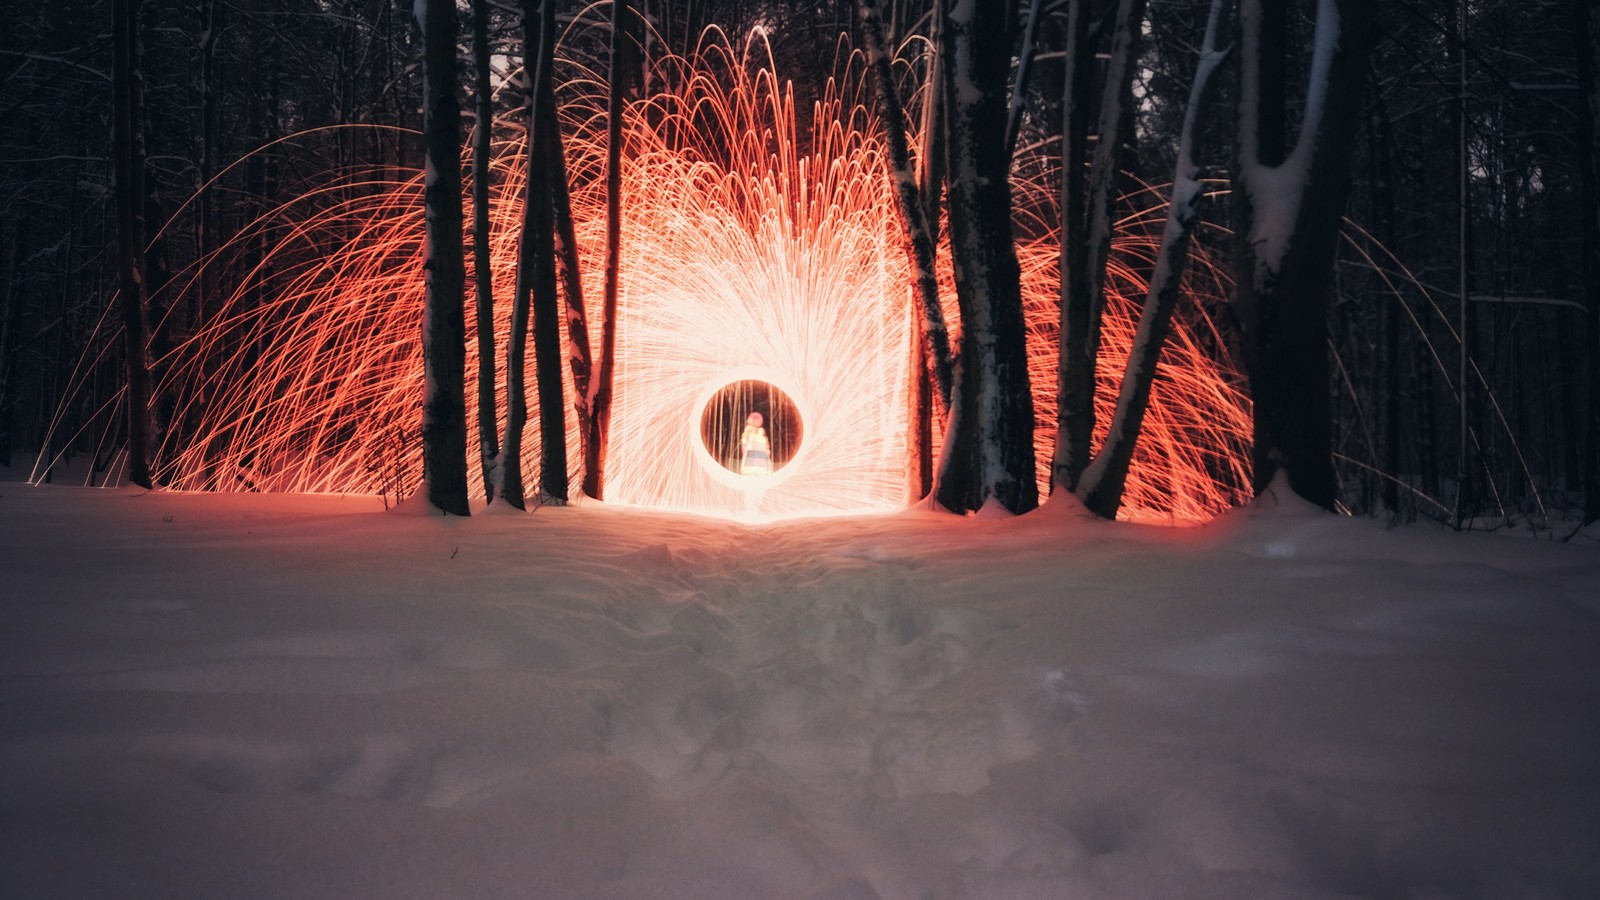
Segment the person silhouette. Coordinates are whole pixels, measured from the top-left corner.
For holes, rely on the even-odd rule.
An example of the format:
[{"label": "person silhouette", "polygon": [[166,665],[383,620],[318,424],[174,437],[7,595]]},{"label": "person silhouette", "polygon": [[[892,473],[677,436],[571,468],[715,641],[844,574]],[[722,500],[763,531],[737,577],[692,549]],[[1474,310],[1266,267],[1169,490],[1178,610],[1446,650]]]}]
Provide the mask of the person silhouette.
[{"label": "person silhouette", "polygon": [[764,419],[761,413],[752,411],[747,418],[740,440],[740,448],[742,455],[740,474],[748,476],[769,475],[772,470],[770,452],[770,443],[764,426]]}]

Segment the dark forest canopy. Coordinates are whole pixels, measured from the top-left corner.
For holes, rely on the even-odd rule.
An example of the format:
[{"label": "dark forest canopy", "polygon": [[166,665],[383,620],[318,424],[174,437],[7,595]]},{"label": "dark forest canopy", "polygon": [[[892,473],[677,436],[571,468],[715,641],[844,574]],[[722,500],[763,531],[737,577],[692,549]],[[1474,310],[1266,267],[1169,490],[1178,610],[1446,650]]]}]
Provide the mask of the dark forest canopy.
[{"label": "dark forest canopy", "polygon": [[[1319,3],[1223,3],[1226,61],[1192,128],[1194,174],[1206,187],[1195,231],[1238,277],[1263,271],[1226,237],[1233,230],[1303,233],[1271,216],[1278,188],[1225,200],[1227,186],[1251,184],[1240,122],[1257,116],[1260,165],[1291,159],[1308,111],[1344,116],[1337,164],[1306,177],[1333,179],[1316,201],[1344,217],[1323,282],[1326,374],[1264,377],[1312,379],[1299,387],[1323,394],[1333,494],[1298,487],[1318,502],[1376,515],[1500,524],[1600,516],[1600,321],[1600,225],[1595,221],[1596,9],[1584,0],[1416,0],[1320,4],[1343,18],[1343,52],[1359,29],[1368,47],[1325,96],[1315,80]],[[0,464],[27,468],[36,452],[102,466],[127,439],[125,423],[108,438],[69,437],[112,405],[129,369],[100,324],[130,276],[119,264],[118,240],[138,211],[153,379],[167,350],[207,322],[207,294],[247,280],[273,238],[265,232],[180,293],[168,284],[282,202],[326,184],[329,172],[414,172],[423,168],[422,39],[410,0],[136,0],[139,53],[133,62],[140,177],[114,177],[126,156],[112,140],[123,74],[112,27],[120,2],[20,4],[0,39]],[[1047,209],[1013,218],[1018,242],[1059,233],[1064,131],[1093,153],[1103,122],[1116,122],[1110,218],[1168,196],[1211,0],[1017,0],[976,6],[1005,71],[978,79],[986,102],[1013,105],[1012,175],[1053,186]],[[943,45],[933,0],[770,0],[635,0],[622,46],[629,99],[642,98],[672,74],[655,62],[690,49],[708,26],[736,36],[762,28],[805,119],[840,46],[865,47],[859,6],[872,6],[889,48],[899,48],[900,92],[927,75],[917,48]],[[496,138],[525,129],[520,4],[488,3]],[[474,124],[471,6],[457,4],[462,142]],[[1231,307],[1225,335],[1249,366],[1275,325],[1260,325],[1247,309]],[[1129,6],[1141,22],[1127,85],[1104,85],[1115,60],[1119,17]],[[603,77],[610,67],[603,28],[573,38],[561,51]],[[1078,130],[1074,133],[1066,48],[1075,14],[1083,21]],[[150,399],[155,436],[184,424],[159,394]],[[590,6],[550,0],[560,28]],[[1257,459],[1257,473],[1303,451],[1278,448]],[[917,140],[929,135],[912,102],[902,123]],[[1262,37],[1242,41],[1241,24],[1260,14]],[[1252,98],[1241,78],[1255,67],[1262,91]],[[945,195],[937,183],[922,185],[925,205]],[[936,391],[924,400],[935,423],[942,413]],[[1127,117],[1105,117],[1109,104],[1127,103]],[[1000,153],[980,139],[967,153]],[[1272,240],[1242,245],[1270,253]],[[60,403],[72,383],[87,387]]]}]

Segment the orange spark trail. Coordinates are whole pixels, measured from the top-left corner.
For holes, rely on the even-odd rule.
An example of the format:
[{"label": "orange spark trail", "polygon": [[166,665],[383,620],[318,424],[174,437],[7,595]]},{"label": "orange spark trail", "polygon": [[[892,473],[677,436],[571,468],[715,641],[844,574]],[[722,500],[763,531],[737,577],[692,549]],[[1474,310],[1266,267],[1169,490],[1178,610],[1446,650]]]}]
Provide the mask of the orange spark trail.
[{"label": "orange spark trail", "polygon": [[[892,509],[906,504],[913,325],[909,273],[900,245],[894,202],[858,56],[847,55],[800,128],[793,90],[778,80],[765,38],[754,33],[739,46],[710,31],[694,56],[654,61],[662,89],[630,105],[625,121],[623,271],[608,501],[759,519]],[[420,173],[374,168],[341,174],[263,214],[214,255],[176,278],[171,309],[185,308],[203,265],[237,285],[223,296],[197,298],[204,322],[156,363],[157,393],[173,410],[154,462],[158,479],[177,489],[411,493],[421,468],[416,436],[422,377],[419,340],[423,295]],[[1198,243],[1187,286],[1194,301],[1175,323],[1130,476],[1123,517],[1201,521],[1242,499],[1248,486],[1249,405],[1210,313],[1225,295],[1224,277]],[[1050,160],[1019,158],[1016,193],[1041,484],[1046,484],[1054,421],[1058,241]],[[586,299],[597,308],[602,290],[604,83],[569,58],[561,96]],[[731,384],[765,381],[789,397],[801,431],[791,459],[770,476],[741,476],[706,445],[707,406]],[[1164,205],[1152,192],[1146,210],[1120,223],[1096,399],[1102,438],[1113,407]],[[491,231],[499,342],[509,326],[524,158],[517,141],[500,141],[492,164]],[[524,471],[537,471],[537,408],[524,439]],[[579,464],[575,414],[569,409],[570,459]],[[476,371],[476,341],[469,335],[467,372]],[[954,296],[946,270],[944,289],[954,324]]]}]

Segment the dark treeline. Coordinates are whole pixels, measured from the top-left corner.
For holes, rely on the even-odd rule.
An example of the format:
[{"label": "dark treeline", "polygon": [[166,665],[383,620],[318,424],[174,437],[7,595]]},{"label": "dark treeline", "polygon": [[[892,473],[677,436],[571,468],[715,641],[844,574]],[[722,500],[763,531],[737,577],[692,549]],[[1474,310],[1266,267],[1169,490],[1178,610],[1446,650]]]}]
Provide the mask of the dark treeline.
[{"label": "dark treeline", "polygon": [[[843,34],[852,46],[898,48],[918,36],[978,69],[938,68],[946,89],[977,86],[982,103],[900,120],[900,127],[947,143],[948,176],[906,186],[927,221],[983,262],[989,281],[958,280],[964,322],[995,320],[1000,347],[1009,345],[1005,229],[993,218],[1007,200],[962,179],[1012,166],[1043,166],[1066,193],[1063,398],[1081,397],[1099,300],[1097,244],[1142,186],[1192,182],[1204,188],[1173,205],[1171,250],[1144,264],[1179,277],[1191,237],[1228,261],[1235,281],[1232,336],[1256,397],[1257,487],[1282,468],[1297,491],[1318,503],[1371,514],[1470,523],[1600,516],[1600,230],[1595,169],[1597,11],[1586,0],[1228,0],[1025,0],[980,5],[974,20],[949,21],[931,0],[636,0],[626,43],[634,96],[650,90],[653,54],[687,50],[706,27],[769,30],[779,67],[803,100]],[[423,41],[410,0],[89,0],[18,7],[0,42],[0,464],[41,449],[66,450],[104,467],[130,438],[127,419],[111,441],[44,448],[110,403],[135,367],[100,324],[137,278],[152,359],[204,320],[204,304],[169,309],[167,297],[205,297],[210,289],[169,292],[165,283],[280,203],[339,170],[415,170],[423,166]],[[951,365],[957,382],[927,391],[934,417],[955,411],[952,434],[974,429],[969,457],[949,460],[941,499],[959,509],[993,496],[1020,512],[1033,504],[1014,424],[1033,412],[1007,406],[989,421],[958,417],[983,378],[1013,398],[1004,358],[980,363],[978,349],[926,346],[932,373]],[[473,10],[485,9],[494,83],[522,69],[525,27],[517,3],[460,3],[457,41],[464,161],[474,113]],[[1061,421],[1052,480],[1103,514],[1116,509],[1118,452],[1089,453],[1084,420]],[[266,280],[247,251],[200,275],[242,291]],[[77,366],[89,389],[60,413],[70,427],[48,428]],[[499,91],[493,110],[513,123],[529,98],[521,89]],[[184,424],[154,396],[148,423],[158,433]],[[131,274],[119,258],[118,233],[135,235],[141,251]],[[1138,390],[1128,389],[1120,427],[1136,439]],[[1204,91],[1192,91],[1208,49],[1217,67]],[[557,22],[570,21],[580,4],[546,0]],[[603,73],[607,47],[576,47]],[[1322,46],[1331,83],[1312,77]],[[1339,19],[1337,47],[1319,8]]]}]

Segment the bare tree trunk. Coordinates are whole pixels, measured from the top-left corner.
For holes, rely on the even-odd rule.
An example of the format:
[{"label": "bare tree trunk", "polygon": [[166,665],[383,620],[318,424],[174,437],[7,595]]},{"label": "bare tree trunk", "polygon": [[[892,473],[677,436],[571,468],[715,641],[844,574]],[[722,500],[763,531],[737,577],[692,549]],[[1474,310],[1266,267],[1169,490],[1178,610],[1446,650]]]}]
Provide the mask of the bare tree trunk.
[{"label": "bare tree trunk", "polygon": [[920,195],[915,171],[912,167],[903,111],[895,86],[890,58],[884,42],[877,0],[859,0],[858,7],[867,57],[873,72],[880,104],[880,118],[889,152],[889,163],[905,237],[905,250],[914,274],[916,293],[920,306],[925,359],[931,367],[931,376],[938,387],[941,405],[948,411],[951,403],[952,363],[948,333],[939,299],[935,258],[935,242]]},{"label": "bare tree trunk", "polygon": [[529,332],[530,304],[536,253],[537,210],[542,206],[548,211],[549,201],[542,179],[543,165],[537,151],[535,135],[542,95],[536,88],[538,53],[541,41],[538,0],[521,0],[520,13],[524,47],[525,177],[521,223],[510,326],[507,342],[507,422],[496,472],[499,476],[498,494],[514,507],[522,509],[526,506],[521,447],[527,418],[526,379],[526,345]]},{"label": "bare tree trunk", "polygon": [[428,176],[425,188],[427,247],[424,265],[427,282],[426,308],[422,338],[426,387],[422,423],[423,483],[429,503],[448,514],[469,515],[466,469],[464,274],[460,170],[460,113],[457,95],[456,49],[457,27],[454,0],[418,0],[415,10],[423,36],[424,114]]},{"label": "bare tree trunk", "polygon": [[[224,5],[215,0],[200,0],[200,35],[198,49],[200,68],[200,142],[196,183],[198,205],[195,229],[195,247],[197,258],[203,261],[208,259],[216,243],[216,202],[208,184],[217,171],[218,126],[215,51],[223,24],[222,11]],[[189,312],[190,325],[198,331],[212,289],[212,266],[202,264],[197,273],[197,290],[191,293],[193,305]]]},{"label": "bare tree trunk", "polygon": [[946,99],[944,90],[941,17],[934,13],[930,27],[930,49],[925,76],[927,96],[922,111],[920,153],[917,190],[923,206],[923,214],[936,254],[941,230],[940,210],[947,172],[946,131]]},{"label": "bare tree trunk", "polygon": [[[523,252],[530,254],[533,327],[541,441],[540,504],[561,505],[568,500],[566,424],[560,325],[560,302],[557,291],[553,179],[559,175],[547,167],[555,117],[545,108],[553,94],[551,87],[555,22],[553,0],[534,0],[523,0],[525,37],[534,39],[524,49],[536,62],[529,90],[536,95],[529,126],[528,205],[524,212]],[[536,23],[536,33],[528,34],[530,24]]]},{"label": "bare tree trunk", "polygon": [[1457,40],[1447,42],[1450,59],[1458,75],[1456,96],[1451,108],[1456,140],[1457,211],[1457,331],[1459,340],[1456,388],[1458,407],[1458,426],[1457,487],[1454,519],[1456,528],[1465,527],[1477,505],[1472,448],[1474,437],[1471,380],[1475,323],[1470,301],[1471,281],[1469,273],[1471,216],[1469,188],[1471,163],[1468,142],[1467,93],[1467,0],[1457,0]]},{"label": "bare tree trunk", "polygon": [[608,52],[610,71],[607,106],[606,189],[606,248],[602,310],[600,360],[590,387],[588,402],[591,411],[588,433],[584,442],[584,492],[595,499],[603,499],[613,393],[616,339],[616,323],[620,278],[622,209],[621,174],[622,129],[625,98],[632,73],[626,63],[626,33],[624,29],[629,13],[628,0],[613,0]]},{"label": "bare tree trunk", "polygon": [[1238,273],[1238,306],[1244,339],[1244,353],[1253,399],[1255,492],[1263,493],[1281,468],[1295,494],[1330,510],[1336,507],[1339,486],[1333,469],[1328,354],[1328,303],[1334,260],[1375,17],[1375,0],[1320,0],[1305,115],[1294,147],[1278,167],[1263,163],[1260,125],[1275,114],[1262,106],[1263,10],[1267,0],[1242,0],[1239,160],[1235,188],[1242,212],[1238,233],[1243,270]]},{"label": "bare tree trunk", "polygon": [[140,0],[113,0],[113,143],[119,295],[124,331],[124,346],[127,381],[126,408],[128,439],[128,477],[131,482],[146,488],[153,487],[149,467],[149,384],[147,350],[148,340],[144,310],[143,235],[143,123],[137,119],[141,60],[139,17]]},{"label": "bare tree trunk", "polygon": [[[929,43],[924,79],[926,85],[921,120],[921,149],[918,174],[918,191],[936,256],[941,228],[941,214],[946,172],[945,98],[941,46],[941,16],[931,15]],[[916,447],[915,464],[915,494],[918,499],[929,497],[935,486],[933,425],[935,393],[933,372],[928,361],[928,353],[919,321],[916,336],[917,352],[912,363],[915,399],[914,442]]]},{"label": "bare tree trunk", "polygon": [[1018,53],[1017,73],[1012,89],[1007,118],[1005,144],[1008,156],[1014,155],[1020,129],[1022,116],[1026,106],[1026,96],[1038,47],[1038,29],[1043,15],[1045,0],[1031,0],[1022,45]]},{"label": "bare tree trunk", "polygon": [[1085,355],[1089,312],[1088,244],[1084,237],[1086,228],[1085,185],[1092,51],[1088,38],[1088,0],[1070,0],[1066,30],[1063,100],[1061,235],[1057,387],[1058,391],[1057,430],[1052,461],[1051,489],[1075,490],[1083,468],[1087,465],[1093,422],[1094,373]]},{"label": "bare tree trunk", "polygon": [[1600,5],[1592,0],[1573,0],[1573,24],[1577,48],[1578,72],[1583,108],[1579,114],[1583,220],[1584,289],[1586,304],[1585,358],[1587,373],[1587,447],[1582,464],[1585,499],[1583,520],[1586,525],[1600,521],[1600,171],[1600,89]]},{"label": "bare tree trunk", "polygon": [[[1406,299],[1397,293],[1383,300],[1381,367],[1383,390],[1383,469],[1388,477],[1382,481],[1382,501],[1393,517],[1400,517],[1403,457],[1402,453],[1401,352],[1400,348],[1401,310]],[[1375,71],[1369,69],[1369,84],[1372,90],[1373,101],[1369,109],[1368,128],[1370,145],[1368,181],[1372,191],[1372,204],[1375,217],[1374,232],[1390,252],[1399,252],[1396,229],[1397,213],[1394,189],[1394,157],[1393,124],[1381,93],[1377,88]]]},{"label": "bare tree trunk", "polygon": [[0,289],[0,340],[0,466],[10,467],[11,463],[14,438],[12,409],[15,404],[10,395],[11,378],[17,355],[15,344],[22,304],[16,298],[21,291],[24,274],[18,260],[23,258],[23,244],[27,242],[27,233],[18,224],[13,224],[6,242],[8,248],[4,284]]},{"label": "bare tree trunk", "polygon": [[[566,170],[563,141],[551,81],[547,79],[544,86],[547,92],[541,110],[544,120],[541,138],[549,170],[555,244],[553,254],[559,265],[567,328],[567,360],[572,375],[582,458],[587,461],[591,455],[586,444],[592,429],[591,382],[593,369],[582,283],[582,272]],[[583,480],[589,481],[589,473],[585,469]]]},{"label": "bare tree trunk", "polygon": [[1226,0],[1213,0],[1182,127],[1168,215],[1134,343],[1128,357],[1117,406],[1106,441],[1083,474],[1077,489],[1087,508],[1107,520],[1116,517],[1153,384],[1160,355],[1179,296],[1191,236],[1197,224],[1198,205],[1204,193],[1196,163],[1197,122],[1214,81],[1214,75],[1229,51],[1217,47]]},{"label": "bare tree trunk", "polygon": [[1069,274],[1071,288],[1082,287],[1083,297],[1069,297],[1062,307],[1068,319],[1063,334],[1062,362],[1066,387],[1059,401],[1065,436],[1065,453],[1059,440],[1056,455],[1062,484],[1074,489],[1090,458],[1095,419],[1094,403],[1101,320],[1105,303],[1106,268],[1110,250],[1118,173],[1118,143],[1132,114],[1129,88],[1136,66],[1146,0],[1118,0],[1111,52],[1102,92],[1097,141],[1090,170],[1087,208],[1080,239],[1087,242],[1080,261],[1083,269],[1081,280]]},{"label": "bare tree trunk", "polygon": [[499,452],[497,413],[492,261],[490,244],[489,163],[492,156],[493,109],[488,28],[489,0],[472,0],[474,81],[476,123],[473,135],[473,178],[474,237],[473,242],[478,352],[477,407],[480,458],[486,502],[495,500],[495,465]]},{"label": "bare tree trunk", "polygon": [[1004,10],[963,1],[952,8],[945,1],[943,31],[944,76],[949,106],[949,198],[951,245],[958,301],[962,312],[961,348],[955,369],[953,398],[935,496],[946,508],[959,512],[977,510],[991,497],[1011,513],[1025,513],[1038,503],[1032,440],[1033,416],[1022,312],[1019,270],[1012,237],[1009,161],[1004,144],[1005,97],[1010,53]]}]

